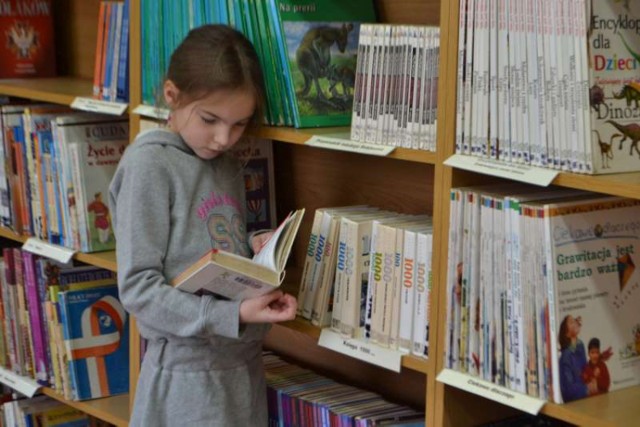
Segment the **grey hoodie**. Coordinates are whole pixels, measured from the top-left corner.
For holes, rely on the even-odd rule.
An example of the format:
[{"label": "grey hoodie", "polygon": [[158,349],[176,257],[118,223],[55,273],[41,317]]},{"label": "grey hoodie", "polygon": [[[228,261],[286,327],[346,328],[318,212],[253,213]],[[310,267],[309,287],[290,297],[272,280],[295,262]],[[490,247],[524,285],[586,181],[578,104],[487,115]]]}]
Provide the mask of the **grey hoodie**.
[{"label": "grey hoodie", "polygon": [[[109,201],[116,236],[119,292],[124,307],[135,317],[140,334],[148,340],[148,347],[138,384],[135,405],[130,425],[172,425],[191,421],[211,425],[263,425],[266,421],[266,401],[262,402],[265,389],[261,365],[261,342],[269,325],[239,325],[239,302],[219,299],[210,295],[198,296],[179,291],[170,286],[170,281],[213,247],[249,256],[245,223],[245,204],[242,174],[238,162],[230,156],[224,155],[209,161],[202,160],[186,145],[179,135],[164,129],[155,129],[141,133],[125,152],[111,183]],[[178,378],[177,371],[192,374],[205,371],[202,376]]]}]

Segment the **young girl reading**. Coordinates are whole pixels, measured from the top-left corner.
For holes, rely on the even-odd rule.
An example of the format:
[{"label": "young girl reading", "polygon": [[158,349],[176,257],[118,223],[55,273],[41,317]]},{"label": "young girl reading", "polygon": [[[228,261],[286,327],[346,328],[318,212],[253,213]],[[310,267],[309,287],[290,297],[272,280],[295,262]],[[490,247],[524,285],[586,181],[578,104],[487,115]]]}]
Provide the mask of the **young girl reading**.
[{"label": "young girl reading", "polygon": [[266,389],[261,356],[261,344],[270,323],[294,319],[297,303],[294,297],[278,291],[254,299],[231,301],[208,295],[199,296],[175,290],[169,282],[213,247],[249,256],[251,247],[257,250],[268,235],[259,235],[249,243],[245,226],[246,213],[241,164],[225,152],[236,143],[247,128],[260,123],[264,96],[262,74],[254,48],[242,34],[226,26],[208,25],[191,31],[172,55],[163,89],[164,98],[171,111],[167,129],[143,131],[126,150],[110,186],[110,203],[116,234],[119,291],[122,304],[136,319],[139,332],[148,342],[138,382],[130,426],[267,426]]}]

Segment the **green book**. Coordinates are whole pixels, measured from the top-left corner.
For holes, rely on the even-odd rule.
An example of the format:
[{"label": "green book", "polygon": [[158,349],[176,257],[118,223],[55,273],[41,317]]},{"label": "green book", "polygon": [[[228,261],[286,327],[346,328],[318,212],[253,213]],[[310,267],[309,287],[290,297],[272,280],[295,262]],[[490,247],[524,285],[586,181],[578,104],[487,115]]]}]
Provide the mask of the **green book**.
[{"label": "green book", "polygon": [[270,18],[275,20],[276,37],[282,62],[285,64],[283,75],[293,109],[294,123],[295,127],[346,126],[351,122],[359,30],[360,23],[376,21],[374,6],[372,0],[354,0],[347,2],[335,0],[270,0]]}]

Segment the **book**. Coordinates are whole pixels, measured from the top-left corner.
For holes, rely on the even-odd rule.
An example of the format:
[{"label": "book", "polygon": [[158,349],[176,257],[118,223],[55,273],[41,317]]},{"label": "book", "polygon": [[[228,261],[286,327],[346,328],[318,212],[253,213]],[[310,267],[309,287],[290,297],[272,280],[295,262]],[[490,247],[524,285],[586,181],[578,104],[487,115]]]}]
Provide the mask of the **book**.
[{"label": "book", "polygon": [[269,18],[275,22],[277,49],[284,66],[285,81],[293,109],[294,125],[298,127],[333,126],[349,125],[351,120],[359,28],[361,22],[375,22],[376,18],[372,0],[359,0],[346,3],[335,0],[321,2],[313,0],[270,0]]},{"label": "book", "polygon": [[128,316],[119,300],[117,286],[112,285],[95,288],[63,291],[59,293],[60,312],[72,389],[72,400],[82,400],[109,396],[129,392],[129,331]]},{"label": "book", "polygon": [[[110,180],[129,139],[128,119],[124,118],[81,112],[57,117],[52,123],[54,162],[58,172],[58,180],[59,197],[63,200],[61,204],[64,227],[64,246],[77,250],[88,252],[111,250],[116,247],[107,206],[104,202]],[[74,149],[69,148],[74,144],[80,144]]]},{"label": "book", "polygon": [[[638,220],[640,216],[640,201],[615,197],[595,197],[589,200],[571,201],[545,204],[544,232],[547,245],[546,256],[550,330],[552,339],[558,346],[552,345],[553,400],[558,403],[571,401],[639,384],[640,380],[640,311],[636,310],[640,302],[640,273],[636,266],[640,235]],[[588,377],[588,366],[597,366],[601,362],[605,363],[611,378],[607,387],[595,386],[596,379]]]},{"label": "book", "polygon": [[0,28],[2,28],[2,42],[0,46],[0,78],[18,78],[51,77],[56,75],[56,52],[54,36],[54,26],[51,0],[43,0],[26,2],[18,0],[8,0],[3,2],[0,11]]},{"label": "book", "polygon": [[265,294],[279,287],[284,279],[285,273],[285,266],[290,254],[292,246],[305,212],[304,208],[293,211],[283,220],[270,238],[253,258],[246,258],[236,254],[215,249],[210,251],[173,279],[172,283],[174,287],[186,292],[197,293],[206,291],[232,299],[240,300]]}]

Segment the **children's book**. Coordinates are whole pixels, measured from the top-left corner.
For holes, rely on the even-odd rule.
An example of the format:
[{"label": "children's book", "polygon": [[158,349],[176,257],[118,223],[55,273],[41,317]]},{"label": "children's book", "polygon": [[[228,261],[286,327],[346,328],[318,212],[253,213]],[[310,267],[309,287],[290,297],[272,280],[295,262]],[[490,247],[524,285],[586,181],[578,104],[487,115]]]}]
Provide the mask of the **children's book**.
[{"label": "children's book", "polygon": [[640,245],[640,201],[613,197],[549,204],[545,205],[545,233],[548,246],[546,260],[548,275],[549,320],[554,351],[552,355],[553,399],[557,402],[567,402],[640,384],[640,273],[637,268]]},{"label": "children's book", "polygon": [[204,291],[213,293],[232,299],[240,300],[265,294],[279,287],[283,280],[285,273],[284,269],[305,211],[303,208],[291,212],[275,231],[271,238],[267,241],[259,252],[251,259],[232,253],[214,249],[209,252],[176,277],[173,281],[173,286],[186,292],[197,293]]},{"label": "children's book", "polygon": [[349,125],[351,120],[358,42],[359,26],[361,22],[376,22],[375,13],[372,0],[355,0],[347,2],[332,0],[319,1],[313,0],[270,0],[270,19],[276,22],[275,29],[278,48],[282,61],[285,65],[284,74],[290,99],[293,103],[294,123],[296,127],[333,126]]},{"label": "children's book", "polygon": [[80,400],[104,397],[129,392],[129,328],[127,315],[119,300],[117,285],[95,288],[64,291],[59,293],[61,321],[62,325],[74,400]]},{"label": "children's book", "polygon": [[7,0],[2,2],[0,13],[0,27],[2,31],[2,43],[0,43],[0,78],[15,78],[50,77],[56,75],[56,52],[54,40],[54,26],[51,0],[27,1]]}]

